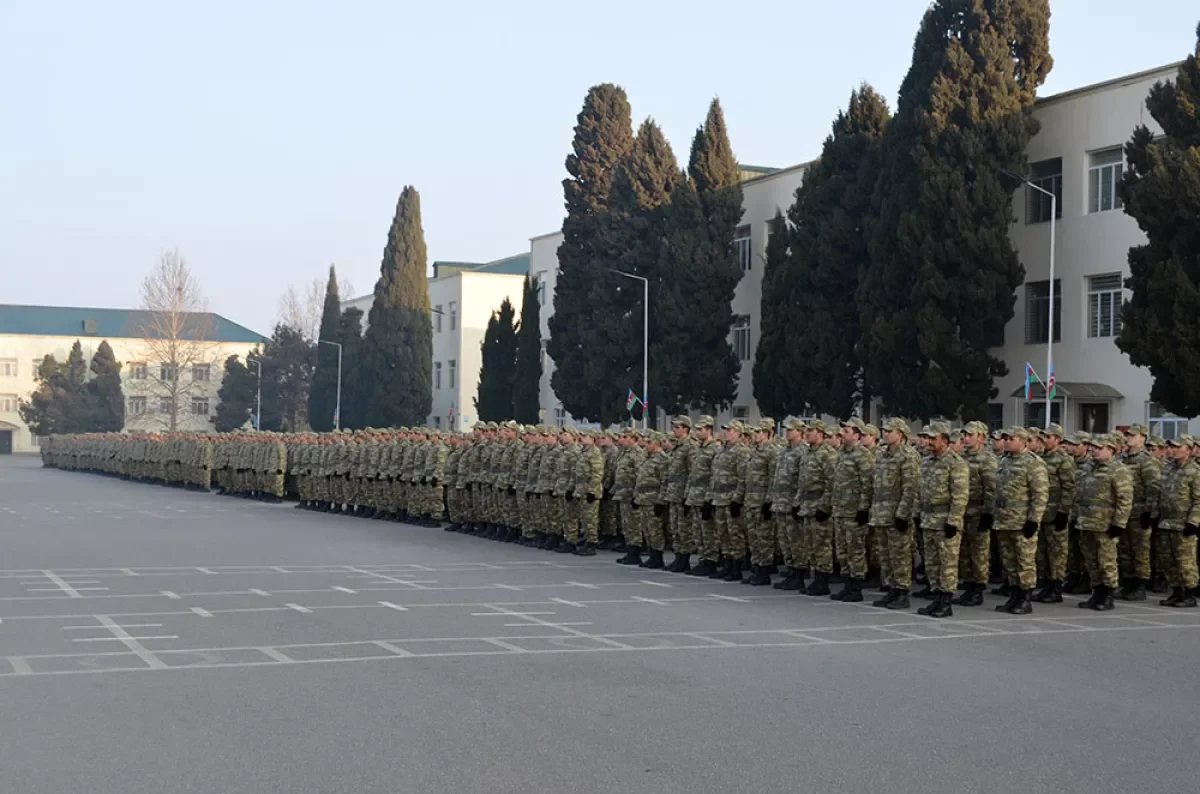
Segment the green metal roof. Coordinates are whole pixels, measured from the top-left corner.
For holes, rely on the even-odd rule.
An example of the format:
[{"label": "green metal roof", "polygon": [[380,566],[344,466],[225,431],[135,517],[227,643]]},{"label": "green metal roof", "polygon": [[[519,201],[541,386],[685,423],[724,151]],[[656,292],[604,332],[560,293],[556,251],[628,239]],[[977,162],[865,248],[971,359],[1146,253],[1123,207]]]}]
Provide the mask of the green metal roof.
[{"label": "green metal roof", "polygon": [[[144,336],[150,313],[139,310],[116,309],[89,307],[61,307],[8,305],[0,304],[0,335],[57,336],[100,338],[138,338]],[[263,341],[262,335],[254,332],[217,314],[206,313],[202,315],[212,324],[211,332],[205,334],[206,341],[223,342],[258,343]]]},{"label": "green metal roof", "polygon": [[481,272],[517,275],[524,275],[529,272],[531,257],[529,251],[519,254],[490,262],[472,269],[476,272]]}]

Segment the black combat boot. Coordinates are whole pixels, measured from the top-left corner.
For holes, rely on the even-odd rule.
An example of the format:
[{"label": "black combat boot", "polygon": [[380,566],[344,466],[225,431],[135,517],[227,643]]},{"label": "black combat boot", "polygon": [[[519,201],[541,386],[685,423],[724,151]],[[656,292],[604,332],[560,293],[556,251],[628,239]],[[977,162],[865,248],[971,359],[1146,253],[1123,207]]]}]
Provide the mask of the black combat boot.
[{"label": "black combat boot", "polygon": [[673,560],[664,570],[674,573],[688,573],[691,571],[690,558],[690,554],[685,554],[675,553]]},{"label": "black combat boot", "polygon": [[597,549],[596,544],[589,542],[585,542],[578,545],[573,552],[577,556],[588,557],[597,555]]},{"label": "black combat boot", "polygon": [[940,618],[953,617],[952,600],[950,593],[939,593],[938,597],[927,614],[929,617]]},{"label": "black combat boot", "polygon": [[1064,584],[1062,580],[1051,580],[1039,595],[1035,595],[1033,600],[1042,603],[1062,603],[1063,599],[1063,592]]},{"label": "black combat boot", "polygon": [[1085,574],[1079,574],[1072,588],[1065,588],[1065,592],[1070,594],[1079,595],[1089,594],[1092,589],[1089,577]]},{"label": "black combat boot", "polygon": [[771,577],[765,566],[755,566],[750,577],[742,582],[751,586],[767,586],[771,585]]},{"label": "black combat boot", "polygon": [[899,596],[902,591],[898,588],[891,588],[889,587],[887,595],[882,598],[872,602],[872,606],[883,608],[886,608]]},{"label": "black combat boot", "polygon": [[543,549],[549,551],[556,551],[563,540],[562,536],[554,535],[547,535]]},{"label": "black combat boot", "polygon": [[898,610],[910,608],[910,594],[908,589],[901,588],[896,591],[897,595],[885,607],[890,610]]},{"label": "black combat boot", "polygon": [[955,605],[970,606],[981,606],[983,599],[983,592],[985,588],[983,586],[968,582],[964,584],[964,590],[962,594],[952,598],[951,603]]},{"label": "black combat boot", "polygon": [[616,562],[622,565],[641,565],[642,561],[641,555],[641,551],[639,547],[629,546],[626,553],[623,557],[617,559]]},{"label": "black combat boot", "polygon": [[850,590],[841,600],[846,603],[855,603],[862,602],[864,598],[863,594],[864,580],[860,579],[852,578],[846,583]]},{"label": "black combat boot", "polygon": [[720,578],[724,581],[729,582],[738,582],[742,581],[741,562],[739,559],[730,557],[727,561],[724,575]]},{"label": "black combat boot", "polygon": [[570,542],[564,538],[554,550],[556,553],[565,554],[574,554],[576,550],[576,545]]},{"label": "black combat boot", "polygon": [[305,500],[300,500],[294,507],[294,509],[308,509],[308,502]]},{"label": "black combat boot", "polygon": [[847,600],[852,593],[857,580],[849,579],[848,578],[842,588],[829,596],[831,600],[842,602]]},{"label": "black combat boot", "polygon": [[804,579],[803,570],[798,568],[791,568],[781,581],[774,584],[772,588],[787,591],[792,591],[804,588]]},{"label": "black combat boot", "polygon": [[1051,589],[1051,585],[1049,581],[1045,581],[1045,583],[1038,587],[1032,597],[1032,601],[1040,603],[1045,603]]},{"label": "black combat boot", "polygon": [[1193,608],[1197,607],[1197,598],[1196,593],[1200,588],[1200,587],[1187,591],[1182,591],[1182,598],[1175,606],[1179,608]]},{"label": "black combat boot", "polygon": [[[925,616],[930,616],[933,611],[940,605],[942,593],[938,592],[932,592],[929,597],[930,603],[922,607],[917,609],[917,614]],[[915,593],[912,597],[916,597]]]},{"label": "black combat boot", "polygon": [[1019,590],[1015,586],[1008,584],[1003,584],[998,587],[994,588],[990,591],[992,595],[1012,597]]},{"label": "black combat boot", "polygon": [[1167,598],[1159,600],[1159,605],[1166,607],[1177,607],[1181,601],[1185,598],[1185,590],[1181,587],[1174,587]]},{"label": "black combat boot", "polygon": [[1003,604],[995,606],[995,611],[1000,612],[1007,612],[1022,600],[1023,594],[1021,590],[1014,587],[1010,589],[1008,600]]},{"label": "black combat boot", "polygon": [[652,570],[660,570],[664,568],[663,553],[661,550],[655,550],[651,549],[647,560],[639,564],[639,567]]},{"label": "black combat boot", "polygon": [[813,580],[802,593],[809,596],[827,596],[831,593],[828,584],[829,574],[824,572],[816,571]]},{"label": "black combat boot", "polygon": [[721,555],[719,559],[714,563],[715,567],[714,571],[707,578],[715,580],[723,580],[729,571],[729,563],[727,559],[724,555]]},{"label": "black combat boot", "polygon": [[882,587],[882,582],[880,572],[876,569],[868,570],[868,575],[862,586],[868,589]]},{"label": "black combat boot", "polygon": [[1119,597],[1123,600],[1136,602],[1145,601],[1147,598],[1147,589],[1149,585],[1149,580],[1135,579],[1130,579],[1127,587],[1122,590]]},{"label": "black combat boot", "polygon": [[690,575],[698,577],[708,577],[716,571],[716,566],[714,562],[710,560],[701,559],[699,564],[687,571]]},{"label": "black combat boot", "polygon": [[1011,614],[1018,615],[1031,614],[1033,611],[1031,598],[1032,590],[1028,590],[1018,589],[1012,606],[1006,611]]},{"label": "black combat boot", "polygon": [[916,592],[912,593],[912,598],[935,601],[938,593],[931,588],[927,583],[922,589]]}]

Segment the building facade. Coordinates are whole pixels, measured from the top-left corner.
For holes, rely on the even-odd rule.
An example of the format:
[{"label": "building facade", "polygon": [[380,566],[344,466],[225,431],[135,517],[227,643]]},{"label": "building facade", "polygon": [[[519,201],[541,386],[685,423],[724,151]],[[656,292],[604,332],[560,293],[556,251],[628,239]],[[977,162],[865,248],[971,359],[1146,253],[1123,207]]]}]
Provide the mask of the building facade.
[{"label": "building facade", "polygon": [[58,362],[65,362],[75,341],[79,340],[85,361],[89,363],[102,340],[108,342],[121,366],[122,386],[125,398],[126,431],[168,430],[173,416],[177,430],[211,430],[225,360],[230,354],[243,357],[262,343],[261,335],[216,314],[193,315],[188,325],[198,333],[177,343],[173,368],[164,358],[164,344],[149,332],[156,324],[146,312],[113,309],[0,305],[0,452],[35,452],[40,444],[19,415],[19,404],[35,390],[37,369],[47,355],[53,355]]}]

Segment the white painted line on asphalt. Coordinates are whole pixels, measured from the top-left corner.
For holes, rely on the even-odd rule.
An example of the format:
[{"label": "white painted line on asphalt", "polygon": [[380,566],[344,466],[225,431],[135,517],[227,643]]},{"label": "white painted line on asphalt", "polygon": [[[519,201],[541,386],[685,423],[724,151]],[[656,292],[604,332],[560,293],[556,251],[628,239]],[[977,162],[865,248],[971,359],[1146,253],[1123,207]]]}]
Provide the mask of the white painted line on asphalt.
[{"label": "white painted line on asphalt", "polygon": [[671,588],[674,586],[667,583],[650,580],[646,580],[642,579],[640,583],[653,586],[657,586],[667,588]]},{"label": "white painted line on asphalt", "polygon": [[204,567],[197,567],[194,569],[201,573],[212,575],[216,575],[216,572],[208,568]]},{"label": "white painted line on asphalt", "polygon": [[84,597],[69,584],[53,572],[49,570],[42,570],[43,575],[71,598],[81,598]]},{"label": "white painted line on asphalt", "polygon": [[381,573],[371,571],[361,567],[346,566],[348,570],[373,577],[392,584],[407,585],[414,589],[426,589],[423,582],[419,582],[392,577]]},{"label": "white painted line on asphalt", "polygon": [[152,669],[164,669],[168,667],[157,657],[108,616],[97,615],[96,619],[109,628],[117,638],[121,639],[125,645],[147,664]]},{"label": "white painted line on asphalt", "polygon": [[200,607],[192,607],[190,611],[202,617],[211,617],[214,615],[209,611]]},{"label": "white painted line on asphalt", "polygon": [[492,586],[497,588],[515,591],[520,591],[524,588],[508,584],[497,583]]},{"label": "white painted line on asphalt", "polygon": [[578,602],[556,597],[553,597],[548,600],[565,605],[580,608],[586,608],[586,605]]},{"label": "white painted line on asphalt", "polygon": [[293,663],[297,660],[292,659],[276,649],[272,647],[257,647],[256,650],[257,650],[278,662],[288,664]]},{"label": "white painted line on asphalt", "polygon": [[290,573],[291,571],[281,566],[268,566],[273,570],[280,573]]},{"label": "white painted line on asphalt", "polygon": [[871,629],[895,634],[910,639],[926,639],[928,638],[924,635],[917,634],[879,625],[870,626]]},{"label": "white painted line on asphalt", "polygon": [[72,639],[73,642],[122,642],[128,645],[127,640],[158,640],[179,639],[178,635],[164,635],[162,636],[142,636],[138,637],[128,636],[77,638]]},{"label": "white painted line on asphalt", "polygon": [[426,565],[418,564],[411,564],[411,567],[417,570],[427,571],[431,571],[435,570],[435,569]]},{"label": "white painted line on asphalt", "polygon": [[248,593],[256,595],[265,596],[270,596],[270,593],[267,592],[260,589],[252,588],[247,591]]},{"label": "white painted line on asphalt", "polygon": [[127,576],[137,577],[142,575],[138,573],[129,568],[121,568],[121,572]]},{"label": "white painted line on asphalt", "polygon": [[802,639],[809,640],[817,643],[826,644],[830,644],[832,641],[798,631],[788,631],[783,633]]},{"label": "white painted line on asphalt", "polygon": [[358,591],[348,588],[340,586],[335,586],[331,589],[338,591],[348,594],[356,595]]},{"label": "white painted line on asphalt", "polygon": [[385,641],[374,641],[371,643],[400,657],[411,657],[415,655],[412,652],[392,644],[392,643]]},{"label": "white painted line on asphalt", "polygon": [[[529,653],[530,651],[497,638],[482,638],[483,641],[514,653]],[[529,624],[520,624],[524,626]]]},{"label": "white painted line on asphalt", "polygon": [[22,675],[32,674],[32,670],[25,658],[17,656],[7,657],[7,658],[14,671],[15,674]]},{"label": "white painted line on asphalt", "polygon": [[632,599],[635,600],[651,604],[662,606],[669,606],[668,603],[660,600],[652,599],[639,596],[633,596]]},{"label": "white painted line on asphalt", "polygon": [[388,601],[379,601],[378,604],[385,607],[398,611],[408,611],[408,608]]},{"label": "white painted line on asphalt", "polygon": [[[558,613],[554,612],[518,612],[507,610],[499,612],[483,613],[471,613],[471,616],[489,616],[512,617],[524,617],[554,615]],[[478,606],[493,607],[489,604],[479,604]]]},{"label": "white painted line on asphalt", "polygon": [[[90,630],[101,629],[108,630],[107,626],[99,624],[97,625],[91,625],[69,626],[62,627],[62,630]],[[136,628],[157,628],[163,625],[160,623],[144,623],[140,624],[125,624],[121,627],[127,629]]]},{"label": "white painted line on asphalt", "polygon": [[709,596],[716,599],[726,600],[741,603],[750,603],[746,598],[736,597],[720,594],[710,593]]},{"label": "white painted line on asphalt", "polygon": [[709,636],[701,633],[687,633],[681,636],[685,636],[711,642],[721,646],[730,647],[737,647],[737,643],[731,642],[714,637]]},{"label": "white painted line on asphalt", "polygon": [[298,612],[303,613],[310,613],[313,611],[308,608],[295,603],[287,603],[283,605]]},{"label": "white painted line on asphalt", "polygon": [[578,582],[574,581],[568,581],[563,584],[571,586],[575,586],[587,589],[598,589],[596,585],[585,583]]},{"label": "white painted line on asphalt", "polygon": [[1039,618],[1038,617],[1037,622],[1067,627],[1073,629],[1083,631],[1092,631],[1096,628],[1084,626],[1078,624],[1055,619]]},{"label": "white painted line on asphalt", "polygon": [[177,600],[181,599],[181,596],[176,593],[172,591],[164,590],[160,593],[170,599]]}]

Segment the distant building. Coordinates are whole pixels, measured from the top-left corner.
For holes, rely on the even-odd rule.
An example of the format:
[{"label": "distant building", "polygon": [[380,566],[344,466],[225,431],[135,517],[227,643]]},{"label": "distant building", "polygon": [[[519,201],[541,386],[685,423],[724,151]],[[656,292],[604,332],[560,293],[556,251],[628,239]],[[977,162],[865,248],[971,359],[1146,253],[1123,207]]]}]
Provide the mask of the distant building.
[{"label": "distant building", "polygon": [[0,453],[37,451],[39,441],[20,418],[17,405],[34,391],[36,370],[46,355],[53,355],[58,362],[65,362],[74,342],[79,339],[85,360],[88,364],[100,343],[107,340],[121,366],[122,382],[126,405],[126,430],[165,430],[171,410],[157,385],[174,376],[185,384],[172,390],[177,402],[177,428],[189,430],[211,430],[224,363],[229,354],[244,356],[262,343],[262,336],[217,314],[193,315],[192,327],[204,329],[200,339],[188,343],[196,354],[189,357],[187,372],[173,373],[162,360],[155,360],[154,350],[159,346],[145,339],[149,315],[142,311],[100,308],[0,305]]},{"label": "distant building", "polygon": [[[528,253],[486,263],[433,262],[433,274],[428,280],[428,293],[432,309],[433,339],[432,407],[426,426],[454,430],[470,429],[477,419],[473,403],[477,397],[481,362],[481,347],[488,322],[505,298],[509,299],[519,319],[522,304],[524,275],[530,270]],[[373,293],[342,302],[343,310],[354,306],[362,311],[364,328],[373,302]]]}]

